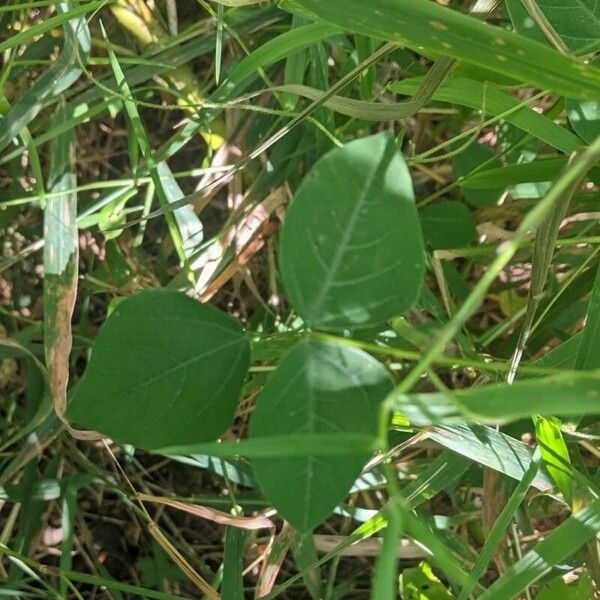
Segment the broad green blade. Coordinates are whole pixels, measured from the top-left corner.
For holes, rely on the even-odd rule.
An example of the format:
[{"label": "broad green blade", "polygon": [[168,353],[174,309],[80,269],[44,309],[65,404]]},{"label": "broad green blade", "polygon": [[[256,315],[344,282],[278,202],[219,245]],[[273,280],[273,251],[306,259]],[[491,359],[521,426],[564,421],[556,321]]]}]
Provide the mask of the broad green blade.
[{"label": "broad green blade", "polygon": [[421,52],[432,52],[462,60],[513,78],[527,85],[550,90],[562,95],[584,99],[598,97],[600,93],[600,71],[538,43],[499,27],[495,27],[429,0],[372,0],[366,4],[363,0],[284,0],[281,5],[286,9],[337,25],[350,31],[401,44]]}]

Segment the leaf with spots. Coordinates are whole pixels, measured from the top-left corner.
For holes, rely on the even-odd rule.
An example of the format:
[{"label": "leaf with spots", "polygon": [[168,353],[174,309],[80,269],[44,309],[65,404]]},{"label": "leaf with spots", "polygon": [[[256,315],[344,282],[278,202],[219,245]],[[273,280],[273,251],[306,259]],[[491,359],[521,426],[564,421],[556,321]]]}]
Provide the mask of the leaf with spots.
[{"label": "leaf with spots", "polygon": [[[307,341],[296,346],[281,363],[259,396],[250,425],[250,438],[287,435],[292,443],[314,434],[331,434],[342,439],[346,436],[360,434],[375,438],[379,404],[392,388],[391,379],[383,366],[369,355],[358,349],[319,341]],[[315,453],[300,457],[271,456],[264,458],[254,458],[252,462],[256,476],[266,495],[284,519],[300,531],[308,531],[324,519],[347,494],[369,457],[370,449],[366,445],[364,449],[339,455],[320,455],[315,446]]]},{"label": "leaf with spots", "polygon": [[285,287],[293,306],[309,326],[329,329],[357,328],[379,323],[408,310],[416,300],[421,288],[425,265],[423,244],[409,172],[390,135],[379,134],[351,142],[342,148],[333,150],[318,161],[298,190],[284,224],[280,244],[280,266]]},{"label": "leaf with spots", "polygon": [[67,417],[75,423],[101,432],[123,443],[130,443],[148,450],[169,446],[192,444],[215,439],[230,425],[249,363],[249,345],[239,325],[230,317],[211,307],[202,305],[183,294],[164,290],[148,290],[129,297],[118,304],[98,334],[88,367],[68,406]]},{"label": "leaf with spots", "polygon": [[[77,292],[78,262],[77,195],[74,191],[77,185],[75,170],[75,138],[73,130],[69,130],[54,139],[51,146],[48,188],[53,194],[48,198],[44,211],[44,341],[51,396],[54,407],[58,415],[62,416],[66,406],[66,395],[69,376],[69,359],[72,343],[71,321]],[[61,103],[52,120],[55,125],[64,122],[68,115],[67,107]]]},{"label": "leaf with spots", "polygon": [[[591,99],[600,96],[600,70],[582,63],[575,58],[561,53],[543,44],[499,27],[492,26],[480,20],[428,0],[343,0],[283,0],[282,7],[315,19],[328,22],[353,32],[398,43],[421,53],[429,52],[448,56],[511,78],[530,86],[553,91],[564,96]],[[564,4],[564,0],[554,0],[554,2]]]}]

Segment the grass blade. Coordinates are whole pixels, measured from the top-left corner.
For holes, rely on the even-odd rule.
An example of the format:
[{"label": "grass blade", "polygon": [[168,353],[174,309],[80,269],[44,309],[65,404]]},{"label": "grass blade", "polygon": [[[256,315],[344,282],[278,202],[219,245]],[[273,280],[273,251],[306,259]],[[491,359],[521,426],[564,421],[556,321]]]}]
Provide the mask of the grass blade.
[{"label": "grass blade", "polygon": [[[510,385],[506,384],[495,384],[462,390],[435,393],[407,394],[399,393],[393,396],[395,410],[410,420],[413,425],[426,426],[434,424],[453,424],[482,422],[491,424],[506,423],[529,417],[532,413],[547,416],[558,414],[577,416],[596,411],[600,397],[600,380],[597,374],[586,374],[566,373],[538,379],[530,379]],[[552,389],[554,393],[550,396],[547,389]]]},{"label": "grass blade", "polygon": [[[58,415],[62,417],[66,408],[66,396],[69,377],[69,357],[72,344],[71,321],[77,293],[78,261],[77,197],[76,193],[66,191],[76,188],[75,164],[75,147],[74,130],[55,138],[52,145],[48,187],[50,191],[63,193],[48,198],[44,213],[44,333],[44,339],[50,389],[54,407]],[[68,111],[62,103],[54,115],[55,123],[65,119]]]},{"label": "grass blade", "polygon": [[[58,5],[61,14],[40,24],[46,25],[55,18],[55,23],[63,23],[64,39],[63,49],[58,59],[54,63],[27,91],[0,122],[0,151],[4,149],[16,135],[34,119],[48,102],[56,98],[71,86],[78,79],[82,72],[82,68],[79,63],[86,63],[92,43],[85,19],[80,16],[102,5],[102,2],[89,3],[80,8],[76,2],[63,2]],[[30,33],[32,28],[23,33]],[[76,7],[69,11],[70,6]]]},{"label": "grass blade", "polygon": [[317,0],[284,0],[281,5],[288,10],[338,25],[350,31],[397,43],[421,52],[428,51],[461,60],[512,78],[540,89],[548,89],[569,97],[591,98],[600,94],[600,72],[546,46],[499,27],[495,27],[428,0],[372,0],[367,4],[360,0],[331,0],[324,2]]},{"label": "grass blade", "polygon": [[540,455],[538,451],[533,456],[529,467],[513,492],[508,502],[495,522],[493,527],[484,545],[479,554],[479,558],[470,575],[469,580],[462,590],[458,600],[466,600],[474,589],[478,581],[483,575],[487,567],[493,556],[495,550],[514,515],[525,496],[534,480],[540,465]]},{"label": "grass blade", "polygon": [[224,599],[239,600],[244,600],[243,569],[243,559],[247,532],[236,527],[227,527],[225,535],[225,540],[223,564],[223,577],[221,590],[221,594]]},{"label": "grass blade", "polygon": [[538,543],[520,560],[514,564],[504,573],[502,577],[480,596],[479,600],[503,600],[516,597],[523,590],[551,571],[552,567],[560,565],[587,542],[594,537],[600,529],[600,500],[596,499],[580,511],[570,517],[555,529],[542,541]]}]

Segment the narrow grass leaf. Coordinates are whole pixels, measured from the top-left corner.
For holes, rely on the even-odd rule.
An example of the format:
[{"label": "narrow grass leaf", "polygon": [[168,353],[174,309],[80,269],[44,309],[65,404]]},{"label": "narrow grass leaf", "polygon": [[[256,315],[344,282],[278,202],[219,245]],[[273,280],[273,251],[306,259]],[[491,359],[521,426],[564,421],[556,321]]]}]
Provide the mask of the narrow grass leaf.
[{"label": "narrow grass leaf", "polygon": [[387,526],[384,533],[382,546],[376,560],[371,593],[372,600],[393,600],[397,598],[398,584],[397,570],[398,562],[398,544],[405,526],[404,519],[406,513],[393,501],[389,504]]},{"label": "narrow grass leaf", "polygon": [[240,600],[244,600],[243,563],[245,546],[247,537],[247,532],[241,529],[234,527],[227,527],[225,537],[223,563],[223,574],[221,590],[221,595],[223,599]]},{"label": "narrow grass leaf", "polygon": [[[563,152],[570,153],[578,150],[581,146],[581,140],[575,135],[549,118],[536,112],[527,105],[491,84],[460,77],[452,77],[439,86],[432,96],[434,100],[470,107],[479,110],[483,107],[488,114],[499,117],[538,139]],[[418,77],[392,83],[388,87],[393,91],[400,94],[413,95],[421,84],[422,78]]]},{"label": "narrow grass leaf", "polygon": [[[284,78],[284,85],[293,84],[302,84],[303,82],[308,60],[307,50],[300,50],[287,58],[285,63]],[[286,110],[294,110],[298,101],[296,95],[285,92],[282,96],[283,105]],[[291,30],[297,29],[306,24],[306,20],[295,14],[292,19]]]},{"label": "narrow grass leaf", "polygon": [[492,26],[477,19],[428,0],[373,0],[367,4],[360,0],[330,0],[325,3],[318,0],[283,0],[282,6],[292,11],[335,24],[350,31],[398,43],[419,51],[431,51],[488,69],[535,87],[552,90],[562,95],[586,99],[600,95],[600,71],[536,42],[501,28]]},{"label": "narrow grass leaf", "polygon": [[234,442],[222,442],[175,444],[159,448],[160,453],[171,456],[185,454],[203,454],[213,457],[221,457],[225,458],[240,456],[251,458],[305,458],[315,455],[330,457],[340,457],[348,455],[369,456],[375,449],[376,436],[357,433],[303,433],[302,435],[292,436],[287,434],[258,436]]},{"label": "narrow grass leaf", "polygon": [[217,9],[217,25],[215,49],[215,81],[218,86],[220,81],[222,60],[223,42],[224,21],[225,17],[224,6],[223,4],[218,4]]},{"label": "narrow grass leaf", "polygon": [[468,189],[483,189],[514,186],[521,183],[540,182],[549,182],[554,180],[558,172],[565,168],[568,162],[568,157],[561,157],[536,160],[528,163],[512,164],[491,169],[482,170],[470,176],[465,177],[460,186]]},{"label": "narrow grass leaf", "polygon": [[595,536],[600,529],[600,499],[591,502],[584,508],[570,517],[546,536],[544,540],[538,543],[521,559],[515,563],[489,588],[479,596],[480,600],[503,600],[516,597],[527,587],[534,583],[551,571],[553,567],[560,565]]},{"label": "narrow grass leaf", "polygon": [[[143,124],[129,86],[118,60],[109,42],[104,31],[110,62],[119,90],[124,98],[123,103],[128,119],[153,182],[160,202],[164,206],[176,200],[169,201],[169,195],[177,194],[177,189],[173,187],[173,182],[169,180],[169,192],[166,191]],[[189,264],[182,234],[177,225],[177,221],[171,213],[167,213],[166,220],[173,244],[182,263],[189,270]],[[179,216],[184,225],[190,222],[189,210]],[[168,175],[168,167],[162,166],[162,172]],[[197,225],[192,228],[197,230]]]},{"label": "narrow grass leaf", "polygon": [[[75,132],[71,130],[56,138],[51,145],[48,190],[59,194],[48,198],[44,212],[44,343],[52,401],[57,414],[62,417],[66,407],[69,372],[69,360],[72,344],[71,320],[77,295],[78,261],[77,194],[71,190],[75,189],[77,184],[75,172]],[[66,118],[68,111],[62,103],[54,115],[55,122],[59,122]]]},{"label": "narrow grass leaf", "polygon": [[[527,445],[509,436],[490,427],[479,425],[456,425],[454,426],[440,426],[434,427],[427,433],[428,437],[444,447],[487,467],[520,481],[524,476],[531,464],[533,452]],[[553,482],[545,471],[541,470],[536,476],[532,485],[542,491],[548,491],[554,487]]]},{"label": "narrow grass leaf", "polygon": [[558,488],[566,502],[570,505],[572,500],[573,480],[572,470],[570,457],[568,449],[560,428],[560,421],[554,417],[542,417],[537,415],[533,417],[535,428],[536,440],[541,452],[541,456],[548,472],[556,483]]},{"label": "narrow grass leaf", "polygon": [[[91,45],[91,39],[85,18],[80,16],[102,5],[102,2],[90,2],[79,8],[78,2],[63,2],[58,5],[61,14],[39,24],[45,26],[54,20],[55,26],[59,23],[63,25],[64,39],[62,51],[51,67],[37,79],[5,116],[0,121],[0,151],[4,149],[16,135],[34,119],[48,102],[56,98],[76,82],[82,72],[79,62],[86,63],[89,56]],[[29,35],[36,26],[22,32]],[[18,34],[7,41],[13,40]]]},{"label": "narrow grass leaf", "polygon": [[596,276],[588,309],[585,327],[579,337],[581,338],[577,350],[574,368],[588,370],[593,369],[600,369],[600,265],[599,267]]},{"label": "narrow grass leaf", "polygon": [[[494,384],[461,390],[433,393],[398,394],[394,397],[395,409],[407,418],[415,425],[425,426],[434,424],[482,423],[507,423],[535,414],[549,416],[560,414],[575,416],[595,411],[600,400],[600,380],[597,375],[581,375],[566,373],[543,378],[520,381],[512,385],[504,384]],[[552,389],[554,394],[548,395],[547,389]]]},{"label": "narrow grass leaf", "polygon": [[484,574],[497,548],[511,521],[514,517],[519,507],[533,482],[540,467],[540,452],[535,452],[532,457],[531,463],[511,495],[508,501],[495,521],[493,526],[481,550],[476,564],[471,572],[468,583],[462,589],[458,600],[467,600],[472,592],[475,588],[479,580]]},{"label": "narrow grass leaf", "polygon": [[[536,233],[531,261],[531,274],[527,300],[527,309],[515,350],[512,358],[510,371],[507,379],[511,384],[516,375],[517,369],[529,338],[538,306],[540,301],[543,296],[550,272],[560,226],[566,214],[572,198],[579,186],[585,174],[581,176],[574,180],[568,188],[554,201],[547,214],[547,218],[542,221],[538,227]],[[573,161],[577,159],[577,153],[570,158],[562,173],[567,172]]]},{"label": "narrow grass leaf", "polygon": [[[455,64],[453,60],[444,57],[437,60],[432,66],[423,80],[423,84],[419,89],[412,100],[396,103],[380,103],[361,100],[335,95],[325,101],[323,105],[333,111],[357,119],[370,121],[399,120],[410,117],[426,106],[437,88],[447,76]],[[304,85],[298,84],[287,84],[271,88],[271,91],[282,91],[288,94],[293,94],[313,100],[319,99],[322,95],[322,90]]]},{"label": "narrow grass leaf", "polygon": [[300,571],[306,571],[303,577],[306,587],[313,600],[318,600],[323,597],[321,573],[319,569],[311,568],[318,560],[314,537],[312,532],[305,533],[294,531],[291,545],[291,549],[297,566]]}]

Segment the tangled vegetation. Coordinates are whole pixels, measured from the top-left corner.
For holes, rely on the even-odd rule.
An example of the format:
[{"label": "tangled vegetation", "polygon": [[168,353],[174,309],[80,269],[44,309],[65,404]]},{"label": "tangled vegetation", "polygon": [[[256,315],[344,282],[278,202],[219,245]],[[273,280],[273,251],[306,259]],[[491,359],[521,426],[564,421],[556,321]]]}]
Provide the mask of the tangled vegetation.
[{"label": "tangled vegetation", "polygon": [[586,600],[600,596],[600,229],[600,69],[600,5],[594,0],[210,0],[3,0],[0,11],[0,597],[70,599],[309,599],[500,600]]}]

